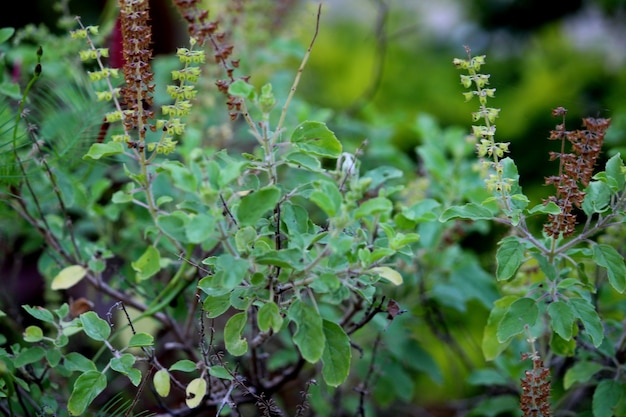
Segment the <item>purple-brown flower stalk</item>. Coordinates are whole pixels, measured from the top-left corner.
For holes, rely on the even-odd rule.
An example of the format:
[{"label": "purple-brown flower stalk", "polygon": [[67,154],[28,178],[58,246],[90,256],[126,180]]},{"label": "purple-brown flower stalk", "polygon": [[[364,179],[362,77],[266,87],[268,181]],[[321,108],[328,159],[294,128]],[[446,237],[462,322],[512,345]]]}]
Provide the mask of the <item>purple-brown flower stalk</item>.
[{"label": "purple-brown flower stalk", "polygon": [[[544,203],[554,202],[562,211],[558,214],[549,214],[544,229],[549,236],[556,238],[560,235],[567,237],[574,233],[576,224],[576,216],[573,212],[574,208],[580,208],[584,200],[585,194],[582,190],[588,185],[593,175],[596,161],[600,153],[605,135],[610,123],[610,119],[596,118],[583,118],[584,130],[567,131],[565,127],[565,117],[567,110],[561,106],[552,111],[553,116],[561,116],[563,120],[550,134],[549,140],[561,140],[561,152],[550,152],[550,161],[560,159],[559,175],[546,177],[545,182],[546,186],[551,184],[556,187],[556,194],[545,199]],[[570,153],[565,153],[565,141],[570,142],[572,149]]]}]

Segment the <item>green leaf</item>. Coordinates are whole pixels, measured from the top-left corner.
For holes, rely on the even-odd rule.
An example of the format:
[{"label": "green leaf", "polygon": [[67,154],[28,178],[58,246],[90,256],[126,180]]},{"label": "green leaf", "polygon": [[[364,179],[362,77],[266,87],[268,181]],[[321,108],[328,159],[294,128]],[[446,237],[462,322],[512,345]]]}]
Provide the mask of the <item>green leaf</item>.
[{"label": "green leaf", "polygon": [[154,342],[154,337],[148,333],[138,332],[140,333],[133,334],[130,339],[128,343],[128,347],[146,347],[153,346]]},{"label": "green leaf", "polygon": [[218,365],[214,365],[209,368],[209,374],[220,379],[231,380],[233,379],[233,377],[228,371],[225,367]]},{"label": "green leaf", "polygon": [[15,29],[11,27],[0,28],[0,44],[5,42],[11,38],[15,32]]},{"label": "green leaf", "polygon": [[48,310],[42,307],[38,306],[33,307],[26,305],[21,306],[26,310],[28,314],[39,320],[50,323],[54,323],[54,317],[52,313]]},{"label": "green leaf", "polygon": [[570,305],[562,301],[556,301],[548,304],[547,312],[551,319],[551,327],[559,336],[566,340],[571,340],[573,333],[573,328],[575,317],[573,309]]},{"label": "green leaf", "polygon": [[218,288],[233,289],[239,285],[244,280],[248,273],[249,264],[247,260],[243,259],[239,259],[229,254],[223,254],[218,257],[215,266],[215,273],[213,277],[213,282]]},{"label": "green leaf", "polygon": [[610,158],[607,162],[605,166],[605,172],[608,178],[615,182],[615,187],[614,192],[619,191],[623,189],[626,181],[624,168],[624,164],[620,154],[618,153]]},{"label": "green leaf", "polygon": [[342,200],[342,196],[338,189],[337,185],[333,182],[325,181],[316,181],[313,185],[317,188],[310,194],[310,200],[323,210],[329,217],[333,217],[337,215],[340,209]]},{"label": "green leaf", "polygon": [[488,362],[498,357],[510,342],[510,340],[504,343],[500,343],[497,337],[497,333],[499,325],[510,306],[518,297],[511,295],[509,295],[495,301],[494,306],[490,312],[483,334],[482,345],[483,354]]},{"label": "green leaf", "polygon": [[279,308],[276,303],[272,302],[267,302],[260,308],[258,312],[257,319],[258,326],[261,331],[265,332],[269,331],[270,327],[276,334],[282,326],[283,322],[283,318],[280,314]]},{"label": "green leaf", "polygon": [[322,157],[337,158],[341,155],[342,149],[341,144],[333,132],[329,130],[325,124],[321,122],[311,121],[306,121],[297,126],[291,137],[291,142],[297,146],[301,151]]},{"label": "green leaf", "polygon": [[131,262],[131,266],[136,273],[136,277],[138,281],[142,281],[151,277],[160,271],[160,253],[156,247],[149,245],[137,261]]},{"label": "green leaf", "polygon": [[89,371],[80,375],[75,382],[67,407],[70,415],[75,416],[79,416],[83,414],[87,408],[100,393],[106,388],[107,384],[106,376],[99,372],[95,371]]},{"label": "green leaf", "polygon": [[576,383],[585,383],[589,381],[593,375],[594,375],[604,368],[600,363],[586,361],[575,363],[572,367],[567,370],[564,376],[563,383],[564,387],[566,390],[573,386]]},{"label": "green leaf", "polygon": [[22,367],[39,361],[43,359],[46,355],[46,351],[42,347],[38,346],[34,346],[27,349],[22,350],[15,358],[13,364],[16,367]]},{"label": "green leaf", "polygon": [[292,152],[285,157],[286,162],[295,167],[300,168],[308,169],[310,171],[318,171],[321,167],[321,163],[319,159],[315,156],[302,152]]},{"label": "green leaf", "polygon": [[92,144],[87,154],[83,156],[83,159],[87,159],[98,160],[105,157],[116,155],[124,153],[124,148],[122,143],[118,142],[109,142],[105,143],[96,143]]},{"label": "green leaf", "polygon": [[97,368],[93,361],[90,360],[81,354],[77,352],[71,352],[64,356],[64,365],[66,369],[73,372],[76,371],[82,372],[84,373],[90,371],[96,371]]},{"label": "green leaf", "polygon": [[207,391],[207,381],[203,378],[194,378],[188,385],[186,389],[186,403],[189,408],[194,408],[198,406],[202,401]]},{"label": "green leaf", "polygon": [[615,408],[624,395],[624,384],[620,382],[610,379],[603,379],[597,386],[594,392],[592,402],[593,417],[613,417]]},{"label": "green leaf", "polygon": [[297,248],[288,248],[290,249],[271,250],[259,256],[255,259],[258,264],[265,265],[274,265],[283,268],[291,268],[300,271],[305,269],[308,264],[308,257],[303,254],[302,250]]},{"label": "green leaf", "polygon": [[519,238],[512,235],[501,240],[496,255],[497,266],[496,275],[497,280],[508,280],[514,277],[522,263],[523,263],[525,250],[523,245]]},{"label": "green leaf", "polygon": [[100,318],[98,316],[95,312],[89,311],[78,316],[83,327],[84,332],[91,338],[98,341],[103,341],[107,340],[111,333],[111,329],[108,323]]},{"label": "green leaf", "polygon": [[53,279],[51,285],[51,290],[59,290],[66,289],[70,288],[75,285],[83,279],[86,275],[86,270],[83,266],[79,265],[73,265],[65,268],[60,271]]},{"label": "green leaf", "polygon": [[626,287],[626,266],[623,258],[618,251],[611,246],[604,244],[598,244],[593,246],[593,260],[600,266],[606,268],[608,277],[610,283],[616,291],[623,293]]},{"label": "green leaf", "polygon": [[179,161],[173,161],[169,160],[162,163],[157,171],[166,171],[171,178],[174,186],[184,191],[192,193],[197,192],[197,179],[190,169]]},{"label": "green leaf", "polygon": [[203,304],[203,308],[206,313],[208,318],[214,318],[219,316],[226,312],[231,306],[231,300],[230,293],[227,293],[219,295],[208,295]]},{"label": "green leaf", "polygon": [[519,298],[509,306],[498,326],[497,333],[498,342],[503,343],[515,336],[524,332],[526,326],[530,326],[534,325],[537,319],[539,311],[535,300],[528,298]]},{"label": "green leaf", "polygon": [[191,372],[195,372],[198,368],[196,363],[190,360],[186,359],[183,359],[176,362],[169,367],[170,372],[171,371]]},{"label": "green leaf", "polygon": [[40,327],[33,325],[27,327],[23,333],[23,337],[24,341],[32,343],[41,341],[43,338],[43,331]]},{"label": "green leaf", "polygon": [[248,99],[252,99],[255,94],[254,86],[247,82],[240,79],[238,79],[231,83],[228,89],[228,94],[237,97]]},{"label": "green leaf", "polygon": [[452,219],[457,218],[472,220],[490,220],[494,218],[494,215],[491,210],[481,205],[474,203],[468,203],[462,206],[454,206],[444,210],[439,219],[442,223]]},{"label": "green leaf", "polygon": [[240,356],[246,353],[248,349],[248,343],[246,339],[242,337],[247,321],[247,312],[242,312],[233,315],[227,322],[224,328],[224,338],[225,346],[228,352],[235,356]]},{"label": "green leaf", "polygon": [[243,197],[237,210],[237,220],[241,226],[255,225],[262,217],[265,213],[275,208],[281,196],[280,190],[274,186],[269,186],[253,192]]},{"label": "green leaf", "polygon": [[592,305],[587,301],[581,298],[572,298],[568,301],[574,310],[574,314],[580,319],[586,331],[590,336],[595,347],[599,347],[604,338],[604,332],[602,322],[598,314],[593,305]]},{"label": "green leaf", "polygon": [[134,386],[138,386],[141,381],[141,374],[138,369],[132,368],[136,360],[135,356],[129,353],[123,353],[120,357],[116,357],[112,358],[109,362],[111,369],[129,377]]},{"label": "green leaf", "polygon": [[561,213],[561,208],[554,202],[551,201],[546,204],[539,204],[535,206],[528,210],[528,214],[532,215],[533,214],[550,214],[557,215]]},{"label": "green leaf", "polygon": [[300,300],[296,300],[290,307],[288,313],[290,320],[294,322],[297,328],[293,336],[293,341],[299,349],[302,356],[305,360],[311,363],[316,363],[321,359],[325,345],[325,337],[323,327],[323,320],[316,309]]},{"label": "green leaf", "polygon": [[358,206],[354,213],[354,218],[357,220],[364,217],[369,216],[383,215],[391,212],[392,208],[392,202],[388,199],[384,197],[377,197],[367,200]]},{"label": "green leaf", "polygon": [[170,394],[171,382],[169,372],[165,369],[161,369],[154,373],[153,382],[155,389],[157,393],[160,397],[166,397]]},{"label": "green leaf", "polygon": [[214,233],[215,221],[214,217],[203,214],[198,214],[191,217],[186,227],[186,234],[187,238],[190,243],[201,243],[205,241]]},{"label": "green leaf", "polygon": [[188,214],[179,210],[171,213],[158,216],[156,222],[158,227],[165,233],[174,239],[182,243],[190,243],[187,237],[186,230],[186,226],[190,219]]},{"label": "green leaf", "polygon": [[611,197],[611,189],[606,183],[598,181],[593,181],[586,187],[584,200],[582,206],[583,211],[589,216],[595,213],[602,213],[608,209]]},{"label": "green leaf", "polygon": [[342,384],[347,378],[349,373],[351,361],[351,351],[350,340],[348,336],[338,324],[327,320],[323,320],[323,328],[324,336],[326,341],[321,359],[323,364],[322,373],[324,380],[329,386],[336,387]]}]

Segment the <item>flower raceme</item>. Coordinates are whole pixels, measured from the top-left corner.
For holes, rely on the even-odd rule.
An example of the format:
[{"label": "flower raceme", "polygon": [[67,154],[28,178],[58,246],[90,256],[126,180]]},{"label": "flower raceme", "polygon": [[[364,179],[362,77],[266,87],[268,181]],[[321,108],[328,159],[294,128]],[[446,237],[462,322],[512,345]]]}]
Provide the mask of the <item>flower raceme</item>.
[{"label": "flower raceme", "polygon": [[[549,214],[544,229],[547,234],[554,238],[571,236],[575,232],[576,216],[573,212],[574,208],[581,208],[585,195],[584,189],[589,183],[593,175],[595,165],[601,149],[606,132],[610,124],[610,119],[596,118],[583,118],[584,130],[567,131],[565,127],[565,117],[567,110],[560,106],[551,113],[556,117],[561,116],[563,121],[550,133],[549,140],[561,140],[561,152],[550,152],[550,161],[559,159],[559,175],[545,177],[545,185],[555,185],[556,193],[546,199],[544,203],[554,202],[562,211],[557,214]],[[565,153],[565,142],[571,143],[571,152]]]}]

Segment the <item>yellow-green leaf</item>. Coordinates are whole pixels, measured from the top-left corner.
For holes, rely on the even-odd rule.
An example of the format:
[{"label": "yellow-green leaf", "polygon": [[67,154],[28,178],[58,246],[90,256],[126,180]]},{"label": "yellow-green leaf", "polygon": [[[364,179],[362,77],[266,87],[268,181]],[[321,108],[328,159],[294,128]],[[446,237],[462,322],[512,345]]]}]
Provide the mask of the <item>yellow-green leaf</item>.
[{"label": "yellow-green leaf", "polygon": [[54,290],[58,290],[67,289],[75,285],[82,280],[85,276],[87,271],[83,266],[79,265],[73,265],[65,268],[58,273],[53,279],[50,287]]},{"label": "yellow-green leaf", "polygon": [[387,280],[393,284],[397,286],[401,285],[403,283],[403,279],[402,275],[395,270],[389,267],[376,267],[371,269],[372,272],[379,275]]},{"label": "yellow-green leaf", "polygon": [[186,403],[189,408],[194,408],[198,406],[201,402],[206,393],[207,388],[207,384],[205,379],[201,378],[196,378],[190,382],[186,389]]},{"label": "yellow-green leaf", "polygon": [[168,371],[165,369],[161,369],[155,373],[153,377],[153,381],[155,389],[158,395],[162,397],[168,397],[170,390],[170,377]]}]

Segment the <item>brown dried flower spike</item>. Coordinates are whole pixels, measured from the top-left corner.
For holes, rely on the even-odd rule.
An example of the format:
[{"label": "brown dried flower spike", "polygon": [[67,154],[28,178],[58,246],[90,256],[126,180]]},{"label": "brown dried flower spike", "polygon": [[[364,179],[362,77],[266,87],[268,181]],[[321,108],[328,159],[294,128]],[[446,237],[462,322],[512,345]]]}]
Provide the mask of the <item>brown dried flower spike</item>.
[{"label": "brown dried flower spike", "polygon": [[[549,236],[556,238],[561,234],[564,238],[571,235],[575,232],[576,216],[573,212],[574,207],[580,208],[586,194],[582,190],[588,185],[593,175],[596,161],[601,150],[606,131],[610,124],[610,119],[596,118],[583,118],[584,130],[567,131],[565,127],[565,116],[567,111],[563,106],[552,111],[552,116],[561,116],[564,120],[550,133],[549,140],[561,140],[561,152],[550,152],[550,161],[559,159],[560,163],[558,176],[545,177],[545,185],[553,184],[556,188],[556,194],[543,201],[546,204],[552,201],[561,209],[561,213],[548,215],[548,220],[543,228]],[[571,153],[565,153],[565,145],[566,139],[571,145],[572,149]]]},{"label": "brown dried flower spike", "polygon": [[522,356],[523,360],[530,357],[533,361],[533,369],[525,371],[525,375],[521,382],[522,393],[520,401],[520,407],[524,417],[549,417],[551,413],[549,400],[551,388],[550,375],[550,370],[544,366],[542,361],[537,354],[529,355],[526,354]]},{"label": "brown dried flower spike", "polygon": [[147,0],[120,0],[120,17],[123,48],[123,71],[126,84],[122,89],[121,93],[125,108],[123,120],[126,132],[138,128],[141,142],[145,139],[147,120],[154,117],[153,111],[149,109],[152,104],[152,95],[154,90],[153,77],[150,65],[152,54],[150,46],[151,38],[151,27],[149,23],[149,5]]}]

